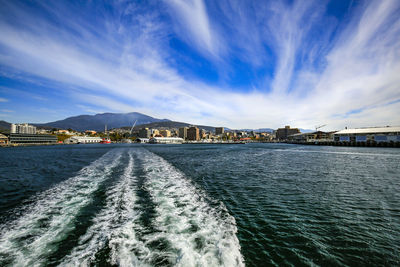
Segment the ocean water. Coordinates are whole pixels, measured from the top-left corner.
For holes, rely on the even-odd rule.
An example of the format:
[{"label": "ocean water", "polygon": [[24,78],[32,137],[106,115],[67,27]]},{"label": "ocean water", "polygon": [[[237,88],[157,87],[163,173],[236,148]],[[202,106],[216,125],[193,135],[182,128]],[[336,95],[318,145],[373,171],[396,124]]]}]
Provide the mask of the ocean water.
[{"label": "ocean water", "polygon": [[392,148],[325,147],[276,144],[214,145],[80,145],[4,148],[0,149],[0,266],[315,266],[400,266],[400,150]]}]

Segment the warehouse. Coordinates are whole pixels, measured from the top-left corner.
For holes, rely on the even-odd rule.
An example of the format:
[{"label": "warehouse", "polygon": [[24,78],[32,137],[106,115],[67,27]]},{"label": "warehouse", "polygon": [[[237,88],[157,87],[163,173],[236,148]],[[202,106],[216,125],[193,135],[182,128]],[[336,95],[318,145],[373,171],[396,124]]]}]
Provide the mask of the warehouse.
[{"label": "warehouse", "polygon": [[392,127],[386,126],[388,127],[374,127],[368,128],[346,129],[334,133],[334,142],[346,142],[355,143],[359,142],[364,143],[391,143],[400,142],[400,127]]}]

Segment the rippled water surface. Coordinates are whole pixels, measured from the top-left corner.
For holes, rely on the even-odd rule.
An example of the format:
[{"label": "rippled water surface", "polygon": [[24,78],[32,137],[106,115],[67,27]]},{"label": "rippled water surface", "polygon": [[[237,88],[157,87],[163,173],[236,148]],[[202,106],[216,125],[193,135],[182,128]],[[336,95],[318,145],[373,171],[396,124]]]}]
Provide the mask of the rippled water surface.
[{"label": "rippled water surface", "polygon": [[387,148],[325,147],[276,144],[248,144],[239,145],[84,145],[6,148],[0,149],[0,266],[86,266],[97,265],[104,266],[266,266],[270,265],[369,266],[400,266],[400,150]]}]

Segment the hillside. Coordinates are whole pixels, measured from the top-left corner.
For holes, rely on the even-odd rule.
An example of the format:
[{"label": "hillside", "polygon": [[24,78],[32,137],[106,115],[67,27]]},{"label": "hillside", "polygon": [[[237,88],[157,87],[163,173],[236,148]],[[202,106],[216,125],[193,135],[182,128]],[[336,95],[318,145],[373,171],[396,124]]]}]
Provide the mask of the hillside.
[{"label": "hillside", "polygon": [[[145,124],[140,125],[136,125],[134,128],[134,130],[138,130],[142,128],[174,128],[187,127],[194,126],[191,124],[182,122],[170,121],[159,121],[161,122],[156,122]],[[196,126],[200,129],[204,129],[207,131],[215,131],[215,127],[209,126],[199,125],[193,125],[195,126]],[[125,127],[120,127],[124,129],[130,130],[131,127],[127,126]]]},{"label": "hillside", "polygon": [[8,132],[10,131],[11,123],[1,120],[0,123],[0,131],[3,132]]},{"label": "hillside", "polygon": [[83,115],[72,117],[67,118],[63,120],[41,124],[35,124],[36,126],[43,127],[48,127],[66,129],[70,128],[77,131],[93,130],[98,131],[103,131],[106,124],[108,129],[115,128],[119,128],[125,126],[131,125],[137,120],[136,125],[148,124],[149,123],[167,121],[169,120],[164,119],[159,119],[136,112],[130,113],[107,113],[92,115]]}]

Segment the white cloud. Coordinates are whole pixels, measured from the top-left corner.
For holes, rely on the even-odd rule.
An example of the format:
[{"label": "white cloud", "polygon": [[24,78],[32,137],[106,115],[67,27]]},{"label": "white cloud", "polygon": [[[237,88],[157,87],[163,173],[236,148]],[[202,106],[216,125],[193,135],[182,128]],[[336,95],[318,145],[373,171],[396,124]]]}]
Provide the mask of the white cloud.
[{"label": "white cloud", "polygon": [[[368,126],[379,124],[400,124],[398,103],[389,103],[400,99],[400,19],[395,17],[398,1],[375,1],[359,7],[353,18],[335,40],[328,42],[304,44],[315,22],[321,17],[324,7],[311,2],[298,1],[291,6],[276,4],[255,13],[254,20],[242,14],[244,10],[238,7],[230,9],[238,13],[238,23],[233,25],[235,14],[229,20],[227,13],[229,3],[224,7],[225,15],[233,29],[237,25],[237,35],[245,37],[243,43],[230,45],[243,52],[250,51],[253,46],[261,53],[266,43],[272,47],[277,64],[270,87],[274,90],[267,92],[262,87],[246,93],[235,92],[225,87],[211,86],[198,80],[189,80],[168,64],[170,59],[166,48],[168,40],[165,25],[153,16],[134,13],[135,9],[128,11],[141,18],[135,21],[140,24],[131,29],[112,20],[110,32],[103,33],[107,38],[100,40],[86,29],[86,25],[72,23],[71,19],[66,22],[85,38],[79,40],[67,30],[47,31],[55,26],[42,19],[38,26],[19,27],[0,18],[0,44],[7,48],[0,52],[0,64],[68,86],[69,90],[65,92],[79,103],[85,103],[97,110],[105,109],[120,112],[138,111],[154,116],[199,124],[220,125],[235,128],[277,127],[289,124],[304,128],[311,128],[320,124],[328,124],[327,129],[339,129],[349,125]],[[226,54],[221,49],[229,44],[220,42],[226,38],[214,30],[203,1],[184,2],[176,0],[170,3],[178,18],[178,35],[190,42],[200,50],[216,57]],[[251,37],[252,31],[245,32],[241,24],[259,26],[254,38]],[[316,60],[325,60],[324,69],[312,67]],[[303,58],[301,69],[295,70],[296,64],[295,59]],[[247,60],[257,66],[263,62],[255,58]],[[36,20],[26,13],[26,21]],[[261,11],[271,12],[261,17]],[[110,40],[113,35],[119,43]],[[120,29],[116,37],[114,29]],[[256,53],[248,53],[252,57],[256,57]],[[0,98],[0,102],[6,102],[6,98]],[[261,20],[269,15],[269,20]],[[265,54],[259,58],[268,58]]]},{"label": "white cloud", "polygon": [[220,41],[213,29],[208,15],[206,6],[203,0],[173,0],[165,2],[170,6],[170,15],[176,25],[176,33],[190,45],[196,48],[201,52],[211,56],[219,58],[220,55],[223,51]]}]

